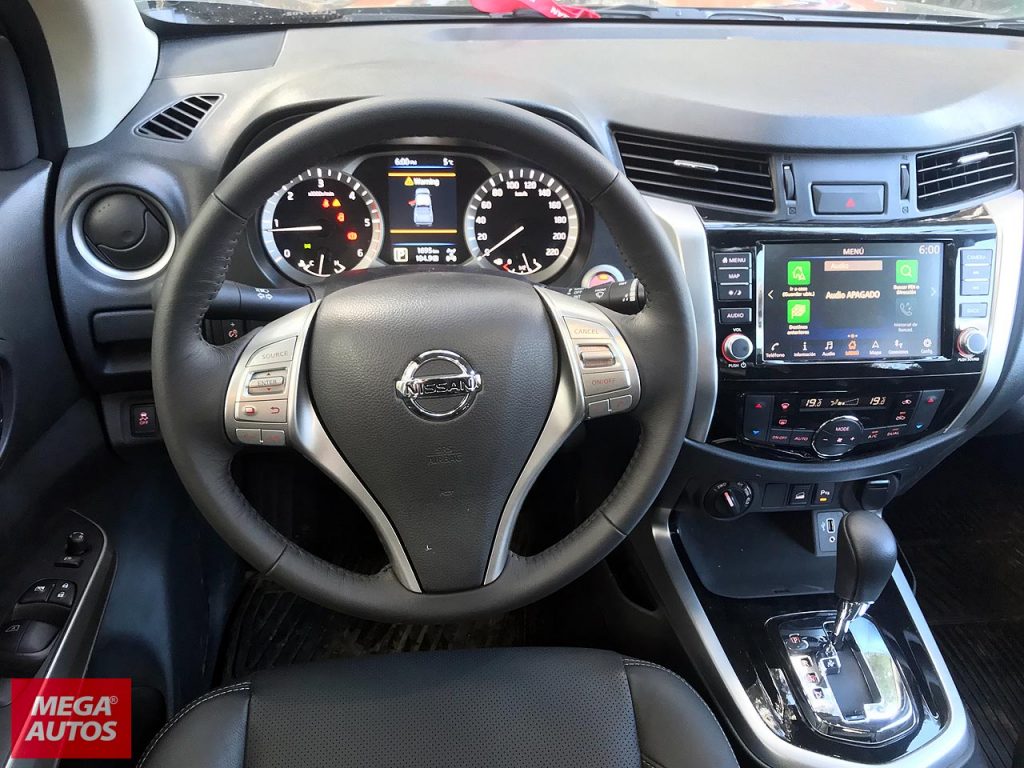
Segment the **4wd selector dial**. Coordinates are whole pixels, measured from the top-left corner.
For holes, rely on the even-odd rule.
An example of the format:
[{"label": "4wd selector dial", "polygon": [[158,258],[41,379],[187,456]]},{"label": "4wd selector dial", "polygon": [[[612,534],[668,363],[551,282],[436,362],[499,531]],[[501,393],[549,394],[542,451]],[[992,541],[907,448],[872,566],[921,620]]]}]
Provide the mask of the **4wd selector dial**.
[{"label": "4wd selector dial", "polygon": [[864,428],[860,421],[854,416],[844,415],[826,421],[817,430],[812,441],[812,448],[821,458],[833,458],[841,456],[847,453],[859,444],[863,438]]},{"label": "4wd selector dial", "polygon": [[752,341],[745,335],[740,333],[734,333],[729,335],[723,340],[721,350],[724,358],[731,363],[740,363],[750,357],[754,349]]}]

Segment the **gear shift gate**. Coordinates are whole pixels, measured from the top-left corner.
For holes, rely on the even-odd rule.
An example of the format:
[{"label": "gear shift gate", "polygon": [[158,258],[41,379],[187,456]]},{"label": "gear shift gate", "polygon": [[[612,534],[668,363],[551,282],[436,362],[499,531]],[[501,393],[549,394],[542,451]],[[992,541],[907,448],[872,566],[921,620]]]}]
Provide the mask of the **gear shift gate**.
[{"label": "gear shift gate", "polygon": [[868,617],[857,618],[850,623],[848,639],[840,649],[833,645],[834,615],[828,612],[777,618],[771,622],[786,651],[790,675],[796,682],[794,692],[807,722],[820,733],[835,739],[862,744],[881,744],[904,735],[918,724],[918,716],[902,670],[895,660],[879,630]]}]

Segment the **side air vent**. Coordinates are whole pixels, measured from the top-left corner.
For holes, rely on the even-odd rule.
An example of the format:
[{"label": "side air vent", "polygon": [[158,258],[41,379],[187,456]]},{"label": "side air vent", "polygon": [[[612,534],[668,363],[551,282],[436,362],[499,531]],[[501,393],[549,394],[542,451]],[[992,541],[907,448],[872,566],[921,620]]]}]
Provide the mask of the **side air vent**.
[{"label": "side air vent", "polygon": [[135,134],[146,137],[178,142],[188,139],[213,108],[223,97],[218,94],[201,94],[188,97],[162,110],[135,127]]},{"label": "side air vent", "polygon": [[715,145],[662,136],[615,130],[615,137],[627,176],[637,188],[644,192],[686,201],[699,206],[710,206],[751,212],[768,213],[775,211],[775,198],[770,159],[768,154],[728,145]]},{"label": "side air vent", "polygon": [[1013,186],[1017,178],[1017,158],[1016,137],[1012,132],[968,144],[916,155],[918,208],[923,210],[948,206],[981,197]]}]

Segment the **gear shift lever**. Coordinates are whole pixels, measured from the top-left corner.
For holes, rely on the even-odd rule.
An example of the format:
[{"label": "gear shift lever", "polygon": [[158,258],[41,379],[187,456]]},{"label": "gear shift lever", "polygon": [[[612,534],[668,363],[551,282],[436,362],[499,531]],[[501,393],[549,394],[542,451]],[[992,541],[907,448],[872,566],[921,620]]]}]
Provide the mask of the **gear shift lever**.
[{"label": "gear shift lever", "polygon": [[854,511],[842,517],[838,533],[835,585],[834,589],[839,601],[833,636],[835,648],[842,648],[847,636],[851,622],[865,613],[867,609],[879,596],[891,577],[897,558],[897,547],[895,538],[887,524],[876,513],[869,511]]}]

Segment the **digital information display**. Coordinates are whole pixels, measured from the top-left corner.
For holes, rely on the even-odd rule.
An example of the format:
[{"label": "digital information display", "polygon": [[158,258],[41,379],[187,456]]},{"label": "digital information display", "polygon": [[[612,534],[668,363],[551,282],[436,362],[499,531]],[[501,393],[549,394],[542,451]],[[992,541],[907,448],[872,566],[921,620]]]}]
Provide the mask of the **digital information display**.
[{"label": "digital information display", "polygon": [[821,244],[765,244],[763,258],[761,350],[763,361],[792,363],[918,359],[940,356],[943,259],[942,243],[891,243],[845,244],[825,243]]},{"label": "digital information display", "polygon": [[454,264],[464,258],[461,242],[460,217],[458,208],[456,159],[450,156],[417,154],[392,157],[387,169],[388,218],[390,251],[383,254],[385,261],[394,264]]}]

